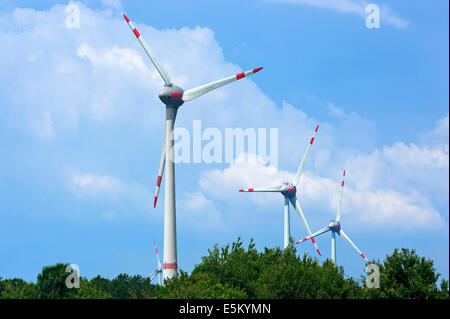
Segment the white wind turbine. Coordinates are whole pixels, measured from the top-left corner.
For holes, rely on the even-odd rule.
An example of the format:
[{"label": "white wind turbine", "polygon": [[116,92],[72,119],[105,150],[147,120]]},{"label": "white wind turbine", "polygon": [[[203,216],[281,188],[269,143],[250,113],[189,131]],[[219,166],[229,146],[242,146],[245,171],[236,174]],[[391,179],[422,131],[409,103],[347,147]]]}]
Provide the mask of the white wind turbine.
[{"label": "white wind turbine", "polygon": [[149,57],[165,83],[163,89],[159,95],[160,100],[166,105],[166,114],[164,139],[156,187],[154,202],[154,208],[156,206],[163,173],[167,157],[168,159],[165,181],[164,227],[164,242],[163,275],[164,279],[169,279],[175,276],[178,268],[177,257],[176,230],[175,178],[174,163],[174,138],[173,133],[175,120],[178,108],[185,102],[190,101],[213,90],[260,71],[262,67],[247,71],[213,82],[191,89],[185,90],[173,84],[168,74],[163,68],[143,38],[125,14],[124,18]]},{"label": "white wind turbine", "polygon": [[240,189],[239,192],[277,192],[281,193],[284,197],[284,248],[288,247],[289,243],[290,231],[290,221],[289,202],[293,205],[307,230],[309,237],[314,245],[319,255],[321,255],[318,247],[312,234],[309,226],[304,215],[299,202],[296,196],[297,189],[296,186],[298,183],[302,174],[307,158],[319,127],[319,125],[317,125],[309,144],[307,148],[297,172],[291,184],[286,182],[282,185],[270,187],[258,188],[254,188]]},{"label": "white wind turbine", "polygon": [[155,241],[153,241],[155,248],[156,255],[158,266],[156,270],[150,275],[148,276],[150,279],[151,282],[157,275],[158,277],[158,285],[162,285],[162,267],[158,252],[158,249]]},{"label": "white wind turbine", "polygon": [[327,232],[331,230],[332,238],[331,242],[332,254],[332,260],[334,264],[336,261],[336,234],[340,235],[343,239],[349,243],[353,248],[366,262],[370,264],[370,262],[365,256],[358,248],[350,239],[343,230],[340,224],[341,212],[343,192],[344,188],[344,183],[345,171],[344,169],[341,185],[341,189],[338,207],[336,218],[335,220],[330,222],[329,224],[313,234],[307,237],[306,237],[301,240],[295,243],[298,244],[309,239],[312,236],[318,236]]}]

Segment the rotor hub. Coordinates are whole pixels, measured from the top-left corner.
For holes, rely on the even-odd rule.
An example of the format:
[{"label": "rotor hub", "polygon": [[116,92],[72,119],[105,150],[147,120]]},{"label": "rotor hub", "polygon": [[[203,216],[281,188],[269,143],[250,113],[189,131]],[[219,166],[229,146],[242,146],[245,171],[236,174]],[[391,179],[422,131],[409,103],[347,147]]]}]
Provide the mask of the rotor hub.
[{"label": "rotor hub", "polygon": [[167,86],[159,93],[159,97],[160,99],[166,106],[177,107],[181,106],[184,102],[182,99],[183,94],[184,90],[177,86],[173,85],[171,86]]},{"label": "rotor hub", "polygon": [[296,188],[293,184],[289,183],[285,183],[281,192],[284,196],[290,198],[296,195]]},{"label": "rotor hub", "polygon": [[330,230],[335,231],[339,231],[340,229],[340,223],[337,221],[333,221],[328,225],[330,226],[328,226]]}]

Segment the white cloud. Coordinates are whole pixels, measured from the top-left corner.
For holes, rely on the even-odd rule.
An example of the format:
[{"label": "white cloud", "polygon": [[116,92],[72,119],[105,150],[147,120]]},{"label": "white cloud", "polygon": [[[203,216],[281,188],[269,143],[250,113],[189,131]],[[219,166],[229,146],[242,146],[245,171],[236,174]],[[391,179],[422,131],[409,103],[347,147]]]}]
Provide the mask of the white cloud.
[{"label": "white cloud", "polygon": [[[373,185],[363,188],[355,187],[355,176],[347,174],[347,179],[351,182],[346,184],[343,216],[349,215],[353,222],[361,225],[382,226],[387,229],[397,228],[403,230],[426,229],[439,229],[446,225],[444,221],[428,200],[416,192],[411,193],[406,195],[390,189],[378,189]],[[244,196],[236,191],[240,188],[280,185],[284,181],[292,181],[295,173],[279,170],[267,172],[269,168],[260,162],[251,164],[235,163],[222,170],[212,170],[203,172],[199,184],[200,188],[209,199],[214,199],[230,201],[252,201],[262,209],[267,208],[271,209],[280,206],[280,193],[254,193]],[[298,195],[302,203],[327,213],[326,216],[332,217],[338,202],[339,180],[322,177],[306,170],[298,186]]]},{"label": "white cloud", "polygon": [[206,198],[203,193],[199,192],[193,193],[185,193],[180,203],[182,208],[179,212],[178,216],[182,224],[196,230],[211,231],[216,231],[218,230],[223,231],[228,229],[228,228],[221,217],[220,213],[215,206],[213,201]]},{"label": "white cloud", "polygon": [[449,151],[448,144],[449,146],[449,115],[447,112],[447,115],[440,119],[436,123],[435,128],[428,132],[424,132],[420,135],[421,139],[421,144],[436,148],[441,148],[443,151],[448,153]]},{"label": "white cloud", "polygon": [[445,221],[426,199],[422,198],[417,194],[406,195],[390,190],[378,190],[373,192],[349,192],[350,209],[357,215],[364,224],[370,227],[379,226],[390,229],[394,228],[412,231],[419,229],[431,229],[433,230],[445,228]]},{"label": "white cloud", "polygon": [[44,111],[42,115],[39,119],[39,120],[34,123],[35,127],[34,128],[36,132],[40,139],[44,141],[52,141],[54,137],[54,125],[50,114],[48,111]]},{"label": "white cloud", "polygon": [[[201,189],[214,198],[222,200],[231,200],[243,196],[237,191],[242,188],[265,186],[272,186],[279,185],[285,181],[292,181],[294,174],[276,169],[275,167],[267,166],[261,158],[257,158],[255,154],[241,154],[230,166],[222,170],[218,169],[212,170],[205,170],[199,180],[199,185]],[[255,194],[254,198],[256,203],[265,204],[260,200],[267,195]],[[247,160],[243,160],[245,155],[249,157]]]},{"label": "white cloud", "polygon": [[433,135],[446,137],[448,143],[449,133],[449,114],[447,114],[447,115],[438,121],[436,127],[431,133]]},{"label": "white cloud", "polygon": [[153,194],[144,186],[138,183],[134,182],[127,183],[116,177],[106,175],[102,175],[90,173],[84,174],[79,174],[75,173],[70,176],[69,187],[75,196],[82,200],[91,202],[101,207],[103,211],[100,217],[108,219],[114,218],[119,213],[125,216],[132,216],[138,214],[150,215],[147,213],[154,212],[152,202]]},{"label": "white cloud", "polygon": [[[34,134],[47,141],[65,141],[65,134],[77,136],[80,126],[91,127],[94,134],[102,131],[107,124],[126,141],[148,140],[148,147],[139,146],[139,152],[156,166],[159,162],[160,142],[163,128],[164,108],[156,96],[164,84],[122,17],[91,10],[80,3],[81,13],[81,29],[67,29],[64,23],[65,15],[64,6],[56,6],[49,11],[37,11],[29,9],[17,9],[5,19],[0,19],[0,40],[11,49],[0,52],[0,68],[4,71],[0,77],[1,83],[8,88],[7,104],[14,116]],[[402,225],[408,221],[418,227],[436,227],[442,222],[432,204],[436,198],[448,203],[448,115],[438,123],[435,129],[425,134],[423,143],[398,143],[377,149],[373,147],[376,130],[373,122],[330,104],[330,111],[335,117],[337,124],[321,123],[302,183],[309,180],[308,188],[302,188],[305,203],[322,203],[321,209],[336,207],[336,177],[344,167],[349,171],[348,194],[354,194],[347,214],[354,214],[361,223],[371,216],[384,225]],[[181,207],[191,216],[209,216],[219,222],[222,204],[215,201],[244,200],[237,190],[250,185],[269,185],[291,179],[299,164],[317,121],[301,110],[303,105],[293,106],[286,102],[278,107],[250,78],[225,87],[183,106],[177,119],[177,126],[191,128],[193,119],[201,119],[203,127],[215,127],[221,130],[227,127],[279,128],[279,163],[285,170],[267,167],[263,164],[235,163],[225,169],[207,170],[200,176],[199,189],[192,190],[181,197]],[[137,21],[136,25],[175,82],[187,89],[237,73],[254,66],[240,66],[227,62],[212,30],[202,27],[158,30]],[[153,194],[141,183],[130,182],[139,178],[141,174],[126,178],[129,182],[111,176],[98,174],[94,168],[86,164],[89,174],[74,174],[71,180],[71,189],[81,198],[104,203],[108,200],[115,203],[101,209],[107,217],[135,209],[140,212],[151,210]],[[356,14],[362,2],[350,1],[322,1],[319,6]],[[79,144],[71,144],[80,149],[95,148],[83,139]],[[266,198],[256,194],[247,197],[264,204]],[[107,145],[117,142],[113,137],[102,142]],[[313,5],[317,2],[309,1],[302,4]]]},{"label": "white cloud", "polygon": [[102,0],[102,4],[106,7],[110,7],[117,11],[118,11],[122,9],[122,5],[120,0]]},{"label": "white cloud", "polygon": [[[352,0],[266,0],[266,1],[308,6],[317,8],[326,9],[348,14],[356,14],[362,17],[366,17],[367,15],[365,8],[370,2],[366,1]],[[399,28],[403,28],[409,25],[409,21],[406,20],[396,15],[389,6],[383,4],[380,8],[380,15],[381,23],[385,23]]]},{"label": "white cloud", "polygon": [[115,46],[110,49],[103,50],[102,52],[98,52],[89,45],[84,43],[78,47],[77,51],[77,55],[82,58],[87,57],[92,64],[94,68],[104,68],[119,67],[129,72],[133,71],[146,73],[149,70],[142,60],[142,57],[133,50],[127,49],[121,49]]},{"label": "white cloud", "polygon": [[[298,188],[302,202],[321,211],[335,211],[338,200],[338,180],[330,172],[336,173],[345,168],[347,172],[347,180],[344,201],[346,208],[344,214],[352,215],[352,220],[362,225],[369,223],[373,226],[396,227],[403,230],[424,229],[439,229],[445,226],[446,222],[433,205],[434,200],[448,203],[448,183],[449,165],[448,138],[441,144],[428,145],[406,144],[400,142],[374,150],[367,154],[356,152],[339,151],[336,147],[326,150],[317,145],[322,138],[328,139],[326,131],[316,139],[311,158],[316,153],[316,164],[329,167],[325,177],[312,172],[313,163],[309,159]],[[199,181],[200,190],[210,199],[234,201],[250,200],[261,207],[271,209],[279,206],[279,194],[257,193],[244,197],[236,191],[241,188],[278,185],[285,181],[292,181],[301,157],[297,157],[297,163],[293,171],[288,171],[266,166],[264,162],[249,153],[250,162],[243,162],[240,157],[228,167],[221,169],[207,170],[203,172]],[[437,122],[436,127],[425,135],[449,135],[445,129],[448,125],[448,115]],[[330,105],[330,109],[345,122],[349,118],[341,109]],[[334,158],[334,163],[324,160],[325,165],[319,162],[321,157]],[[344,158],[340,153],[347,154]],[[359,123],[365,123],[362,118]],[[329,169],[330,164],[334,169]]]},{"label": "white cloud", "polygon": [[116,199],[120,193],[123,192],[124,187],[122,183],[119,179],[109,176],[105,176],[90,174],[74,174],[72,177],[72,183],[74,190],[86,195],[93,196],[103,195],[110,196]]},{"label": "white cloud", "polygon": [[339,135],[336,137],[341,141],[345,141],[346,148],[352,148],[362,152],[372,150],[375,145],[376,133],[376,126],[374,122],[361,117],[355,112],[346,113],[343,109],[329,102],[328,104],[330,116],[339,120],[334,124],[335,130]]},{"label": "white cloud", "polygon": [[386,160],[401,167],[409,167],[419,169],[426,167],[430,169],[448,168],[449,164],[449,156],[448,152],[446,153],[440,149],[435,149],[421,148],[414,144],[405,145],[404,143],[396,143],[391,147],[384,147],[383,152]]},{"label": "white cloud", "polygon": [[[0,39],[9,49],[1,52],[0,67],[2,71],[1,84],[5,89],[7,102],[15,112],[14,117],[22,119],[21,124],[44,141],[52,140],[60,135],[76,135],[81,122],[98,121],[103,123],[121,125],[122,121],[159,133],[162,129],[163,108],[157,96],[164,84],[122,17],[106,12],[92,10],[77,2],[80,9],[80,29],[67,29],[64,22],[66,17],[65,6],[57,5],[47,12],[30,9],[16,9],[11,13],[3,14],[0,20]],[[214,33],[207,28],[195,27],[161,31],[135,22],[139,29],[176,83],[190,87],[234,73],[240,69],[236,66],[224,64],[222,52],[214,38]],[[218,64],[223,64],[218,68],[213,68]],[[217,97],[225,94],[217,92]]]},{"label": "white cloud", "polygon": [[[432,143],[419,145],[414,143],[407,144],[400,142],[395,143],[391,146],[385,146],[381,149],[377,149],[367,154],[357,154],[349,156],[345,162],[344,166],[348,168],[355,177],[355,186],[361,190],[367,190],[373,188],[391,189],[400,192],[409,192],[418,191],[431,200],[437,200],[441,202],[448,201],[449,183],[448,177],[449,171],[449,155],[448,138],[440,140],[442,144],[435,143],[435,141],[429,140]],[[437,130],[443,125],[445,126],[445,117],[443,123],[441,119],[432,131],[424,135],[434,135]]]},{"label": "white cloud", "polygon": [[191,211],[196,211],[215,210],[215,209],[214,205],[212,201],[207,199],[203,195],[203,194],[198,192],[196,193],[188,193],[186,194],[186,198],[184,201],[185,207]]}]

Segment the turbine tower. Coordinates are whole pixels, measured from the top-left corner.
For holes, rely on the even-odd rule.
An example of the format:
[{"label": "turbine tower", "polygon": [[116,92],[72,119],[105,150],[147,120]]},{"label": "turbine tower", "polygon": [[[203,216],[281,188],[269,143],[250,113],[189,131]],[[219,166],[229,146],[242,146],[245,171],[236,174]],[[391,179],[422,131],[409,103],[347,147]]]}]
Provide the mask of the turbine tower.
[{"label": "turbine tower", "polygon": [[162,78],[165,84],[163,89],[159,95],[160,100],[165,104],[166,108],[165,131],[159,171],[158,174],[154,202],[154,207],[156,207],[158,196],[166,160],[168,158],[165,180],[164,228],[164,243],[163,274],[164,280],[174,277],[177,273],[178,266],[177,259],[176,228],[175,180],[174,160],[174,141],[173,130],[178,108],[185,102],[193,100],[213,90],[225,85],[244,78],[261,70],[262,67],[257,68],[244,72],[213,82],[191,89],[185,90],[173,84],[169,76],[157,59],[141,35],[126,15],[124,14],[124,18],[133,32]]},{"label": "turbine tower", "polygon": [[155,249],[157,260],[158,267],[157,268],[152,274],[148,276],[150,279],[151,282],[157,275],[158,277],[158,285],[162,285],[162,268],[161,263],[158,252],[158,249],[155,241],[153,241],[155,248]]},{"label": "turbine tower", "polygon": [[284,197],[284,248],[288,247],[289,243],[290,231],[290,221],[289,202],[293,205],[307,230],[309,237],[314,245],[319,255],[321,255],[318,247],[312,234],[309,226],[304,215],[299,202],[296,196],[297,189],[296,187],[299,181],[301,176],[309,153],[319,127],[319,125],[317,125],[309,144],[307,148],[297,172],[291,184],[286,182],[282,185],[270,187],[260,188],[254,188],[240,189],[239,192],[277,192],[281,193]]},{"label": "turbine tower", "polygon": [[[324,227],[318,231],[311,235],[314,236],[318,236],[327,232],[331,230],[332,240],[331,238],[332,259],[333,263],[336,263],[336,234],[339,235],[352,246],[355,251],[368,263],[370,264],[370,262],[365,256],[358,248],[350,239],[343,230],[340,224],[341,213],[342,201],[344,186],[345,171],[344,169],[341,185],[341,189],[338,207],[336,218],[335,220],[330,222],[329,225]],[[309,236],[295,243],[298,244],[309,239],[311,237]]]}]

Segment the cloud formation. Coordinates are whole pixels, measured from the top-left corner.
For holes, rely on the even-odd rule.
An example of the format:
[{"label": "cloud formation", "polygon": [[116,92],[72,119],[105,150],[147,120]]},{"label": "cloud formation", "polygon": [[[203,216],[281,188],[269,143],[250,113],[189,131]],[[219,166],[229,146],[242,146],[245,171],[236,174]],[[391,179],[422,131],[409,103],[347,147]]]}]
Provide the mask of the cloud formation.
[{"label": "cloud formation", "polygon": [[[421,146],[414,144],[395,143],[380,150],[375,150],[369,154],[358,154],[350,157],[341,163],[342,167],[347,169],[347,180],[345,192],[343,215],[350,215],[352,219],[362,225],[380,226],[405,230],[430,229],[436,230],[445,227],[446,222],[433,206],[431,198],[435,197],[448,200],[448,183],[449,161],[448,144],[437,147]],[[293,179],[295,171],[290,172],[266,166],[263,160],[242,163],[239,159],[225,169],[205,170],[199,181],[200,189],[210,198],[236,201],[249,200],[262,207],[269,205],[271,210],[279,201],[279,194],[252,194],[244,199],[237,191],[239,188],[273,186]],[[307,166],[298,188],[302,201],[323,211],[335,210],[338,200],[338,179],[333,177],[322,177],[311,171],[311,164]],[[448,116],[438,122],[436,127],[432,132],[441,131],[440,127],[448,126]]]},{"label": "cloud formation", "polygon": [[[366,12],[366,8],[369,3],[368,1],[352,0],[266,0],[266,1],[308,6],[322,9],[326,9],[348,14],[355,14],[365,18],[368,14]],[[409,21],[396,15],[388,5],[380,5],[380,15],[381,23],[385,23],[399,28],[404,28],[409,25]]]},{"label": "cloud formation", "polygon": [[85,174],[72,174],[71,179],[68,186],[76,197],[82,201],[89,201],[98,207],[101,213],[100,217],[110,219],[119,215],[128,217],[131,216],[140,216],[140,218],[147,216],[152,212],[152,204],[151,200],[152,196],[150,192],[145,186],[135,182],[124,182],[117,177],[89,173]]},{"label": "cloud formation", "polygon": [[[17,130],[38,140],[37,145],[70,145],[71,153],[89,154],[89,159],[68,155],[61,160],[69,162],[77,173],[70,172],[71,190],[80,201],[85,200],[103,202],[106,213],[119,204],[124,212],[134,210],[141,212],[150,210],[153,194],[147,189],[153,187],[154,175],[147,171],[157,169],[163,128],[164,109],[156,96],[162,87],[162,81],[122,18],[110,11],[94,11],[79,3],[81,22],[79,30],[65,27],[65,7],[58,5],[47,11],[18,9],[0,18],[0,40],[11,49],[0,52],[0,66],[4,72],[0,77],[0,96],[5,107],[0,111],[5,122],[17,123]],[[349,114],[330,102],[330,115],[337,120],[335,124],[322,122],[300,186],[304,203],[319,210],[336,208],[338,176],[344,167],[349,171],[344,214],[354,215],[356,221],[363,223],[370,219],[379,225],[436,229],[445,223],[435,207],[435,201],[448,202],[448,115],[438,121],[435,129],[422,135],[416,143],[399,142],[378,148],[373,147],[376,134],[376,124],[354,112]],[[318,120],[301,111],[302,105],[293,106],[286,101],[277,106],[250,78],[220,89],[182,106],[176,125],[190,129],[194,120],[201,119],[203,127],[215,127],[222,130],[228,127],[279,128],[279,168],[267,167],[262,163],[250,164],[237,161],[228,167],[202,166],[203,173],[185,177],[199,180],[197,188],[179,192],[179,210],[221,223],[230,221],[222,218],[224,201],[232,199],[239,203],[246,200],[236,194],[237,189],[250,185],[278,183],[292,178]],[[159,30],[136,21],[136,25],[175,82],[187,89],[237,73],[254,66],[238,66],[226,60],[212,30],[201,27]],[[363,2],[349,1],[299,1],[300,4],[317,5],[343,12],[358,13]],[[264,206],[269,198],[256,195],[249,200],[256,200]],[[346,127],[353,128],[350,135]]]}]

